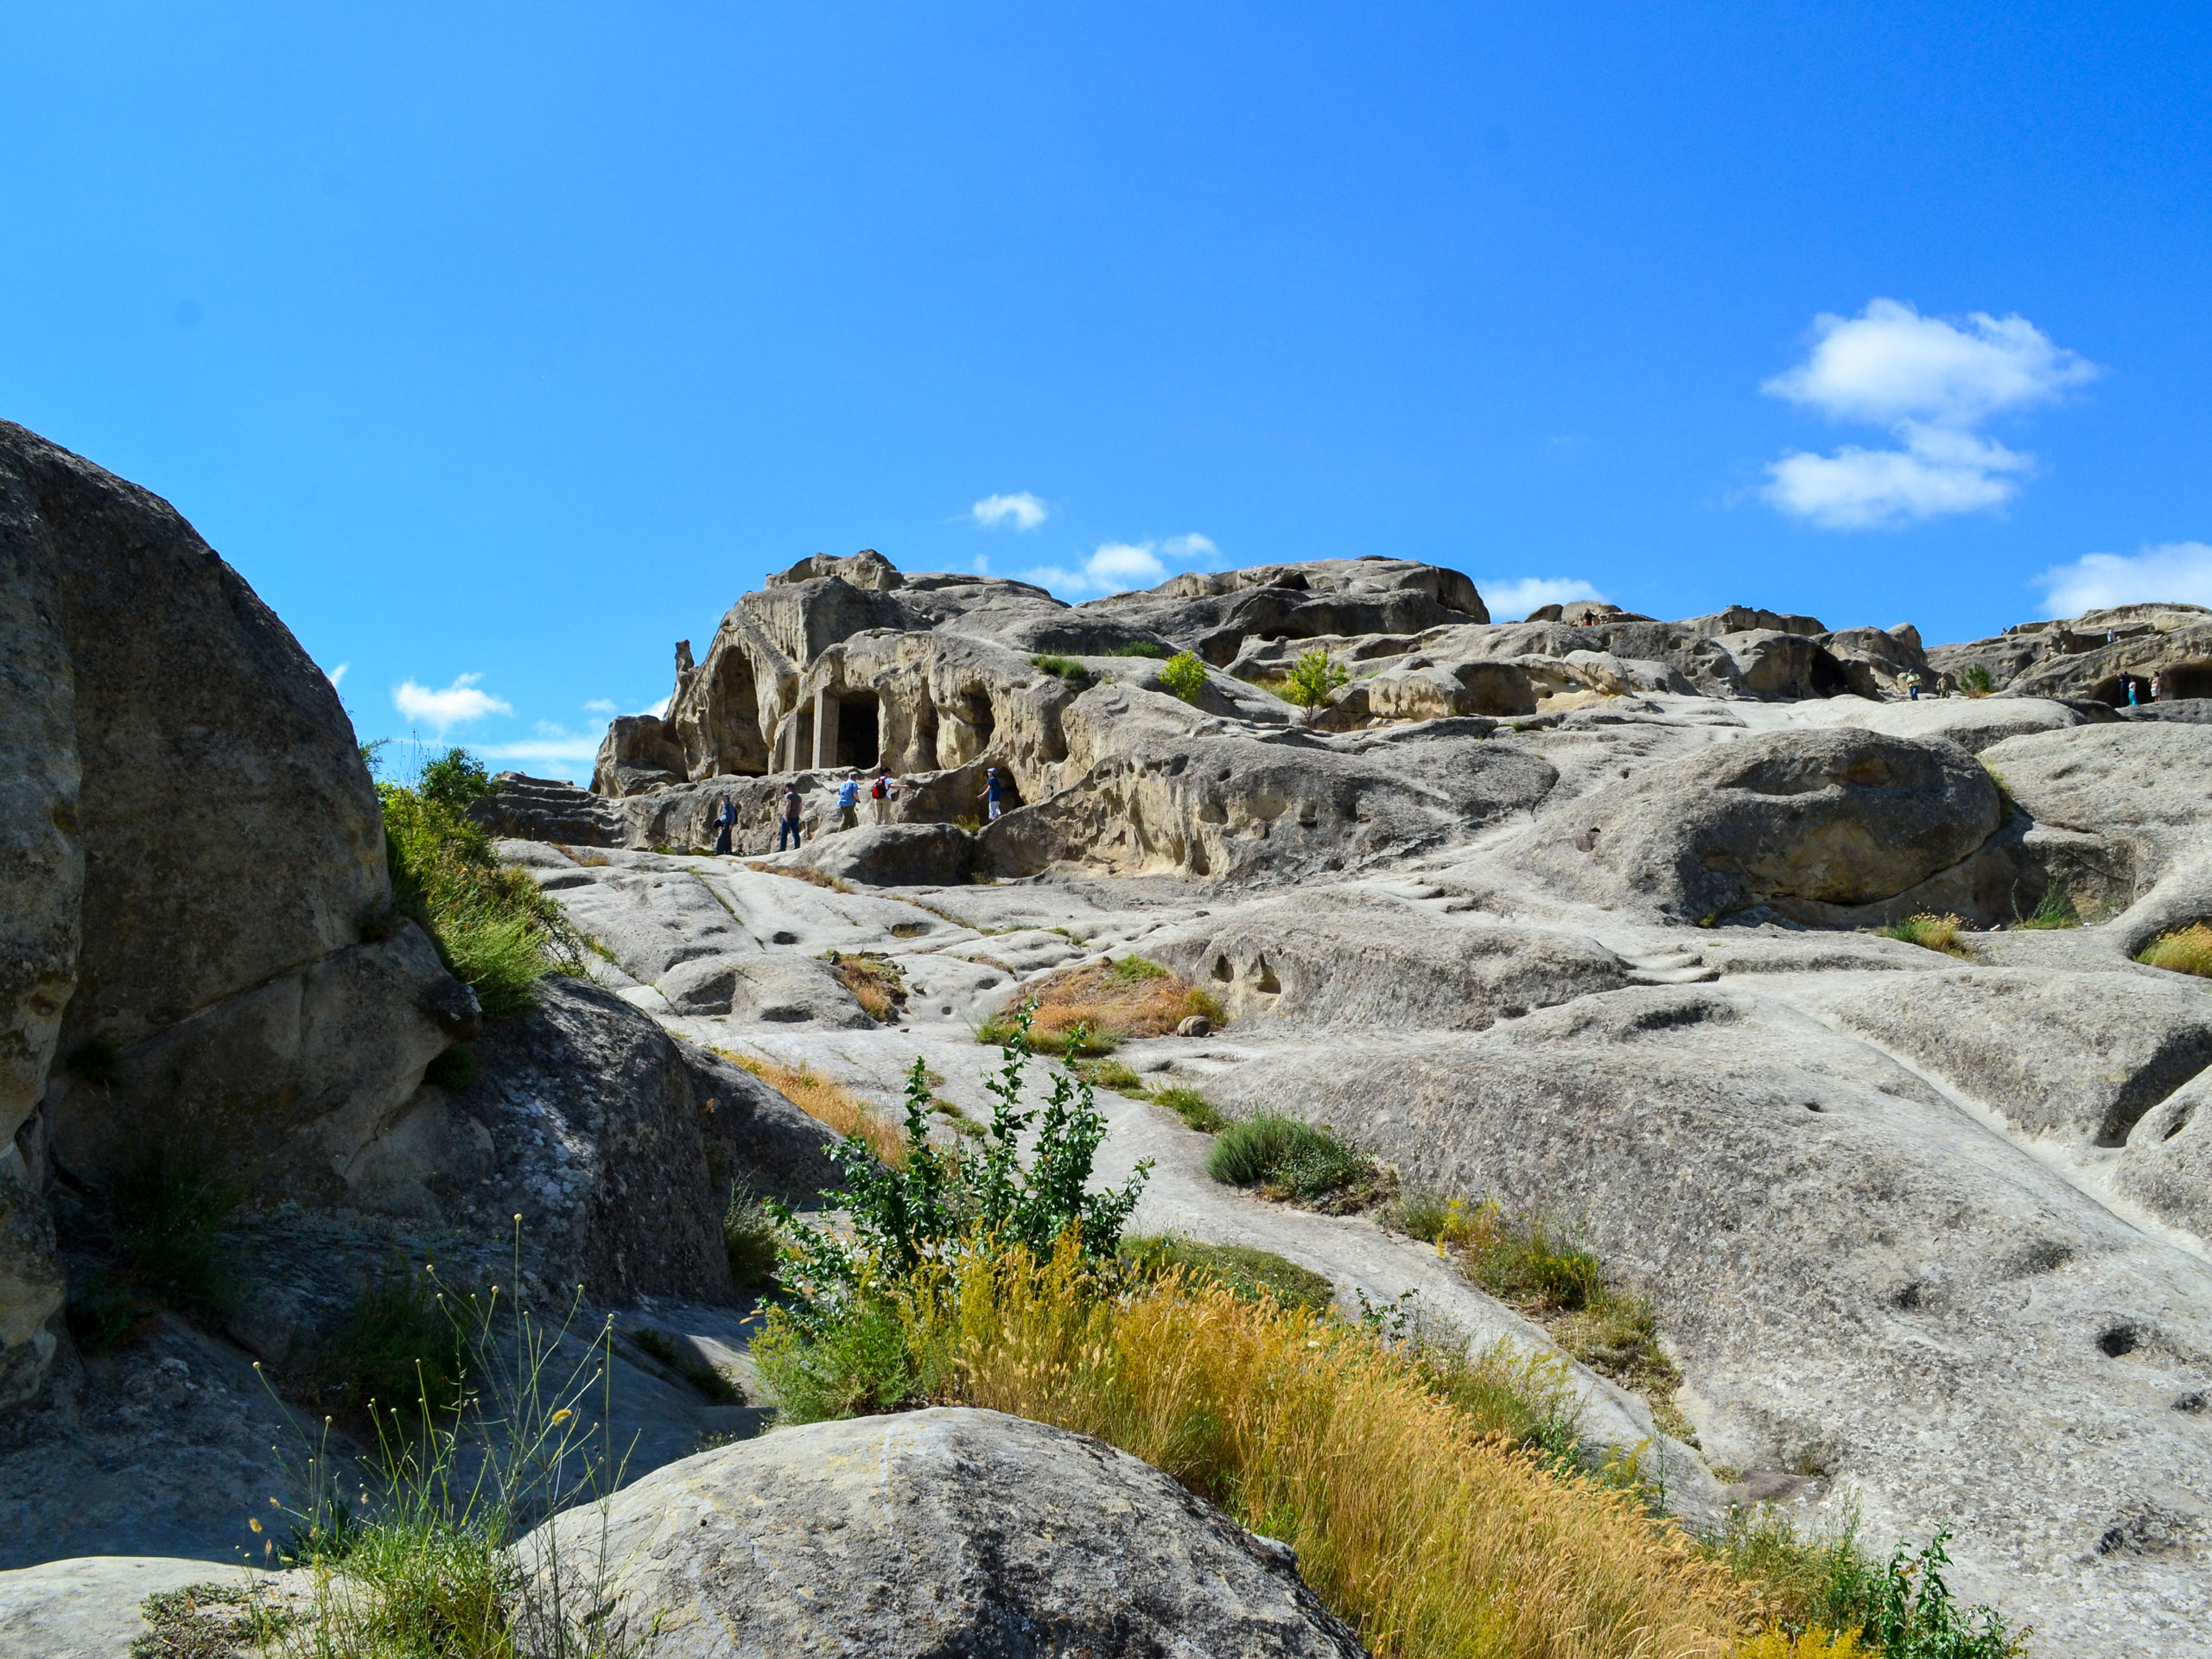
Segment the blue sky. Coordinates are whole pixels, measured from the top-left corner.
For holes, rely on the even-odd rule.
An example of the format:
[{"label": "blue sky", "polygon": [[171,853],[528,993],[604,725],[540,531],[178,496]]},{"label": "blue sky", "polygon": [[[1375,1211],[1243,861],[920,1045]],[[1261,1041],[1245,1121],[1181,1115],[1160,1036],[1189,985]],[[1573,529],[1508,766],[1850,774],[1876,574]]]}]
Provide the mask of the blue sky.
[{"label": "blue sky", "polygon": [[362,734],[463,741],[524,771],[579,772],[608,710],[650,707],[667,692],[675,639],[703,643],[737,594],[804,554],[875,547],[905,567],[1038,572],[1069,598],[1179,569],[1377,552],[1438,561],[1473,574],[1499,610],[1574,591],[1670,617],[1739,601],[1963,639],[2091,601],[2158,594],[2212,602],[2212,16],[2204,7],[1999,4],[926,7],[124,5],[0,8],[0,411],[168,496],[277,609],[340,685]]}]

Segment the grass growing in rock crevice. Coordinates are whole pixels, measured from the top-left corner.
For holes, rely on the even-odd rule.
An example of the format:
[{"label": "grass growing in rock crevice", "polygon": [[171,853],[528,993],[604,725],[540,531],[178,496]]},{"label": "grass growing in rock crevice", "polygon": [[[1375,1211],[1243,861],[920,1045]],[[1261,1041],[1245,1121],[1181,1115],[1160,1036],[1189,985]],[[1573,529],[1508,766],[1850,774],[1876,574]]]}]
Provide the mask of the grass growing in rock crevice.
[{"label": "grass growing in rock crevice", "polygon": [[[1025,986],[1002,1011],[978,1031],[979,1042],[1002,1046],[1014,1033],[1015,1008],[1033,1004],[1034,1010],[1028,1040],[1038,1052],[1065,1055],[1071,1058],[1103,1057],[1123,1042],[1169,1035],[1184,1019],[1198,1014],[1218,1025],[1225,1016],[1217,998],[1158,963],[1134,954],[1117,959],[1058,970]],[[1083,1033],[1078,1047],[1070,1050],[1079,1027]]]},{"label": "grass growing in rock crevice", "polygon": [[1176,1085],[1157,1089],[1149,1096],[1153,1103],[1172,1112],[1191,1128],[1206,1134],[1218,1134],[1229,1126],[1230,1120],[1209,1103],[1199,1090],[1186,1086]]},{"label": "grass growing in rock crevice", "polygon": [[[556,902],[538,890],[525,871],[500,866],[488,835],[458,806],[459,785],[433,791],[433,774],[443,762],[433,761],[420,789],[379,781],[393,915],[409,917],[424,927],[448,969],[474,989],[487,1018],[518,1015],[532,1006],[537,982],[550,973],[581,974],[586,945]],[[364,918],[363,935],[381,938],[391,924],[388,915]]]},{"label": "grass growing in rock crevice", "polygon": [[2159,935],[2139,952],[2135,959],[2143,964],[2164,969],[2204,977],[2212,977],[2212,924],[2200,922]]},{"label": "grass growing in rock crevice", "polygon": [[1645,1399],[1661,1427],[1675,1438],[1695,1446],[1694,1430],[1673,1402],[1683,1379],[1660,1345],[1656,1310],[1648,1298],[1612,1282],[1599,1256],[1573,1230],[1540,1212],[1509,1212],[1494,1201],[1479,1204],[1423,1192],[1407,1195],[1392,1206],[1389,1222],[1399,1230],[1434,1245],[1479,1287],[1536,1320],[1573,1357]]},{"label": "grass growing in rock crevice", "polygon": [[245,1289],[236,1249],[224,1230],[244,1200],[244,1190],[222,1177],[207,1153],[186,1143],[164,1140],[124,1147],[109,1159],[97,1194],[75,1195],[58,1207],[65,1229],[100,1259],[71,1273],[67,1317],[73,1337],[86,1354],[99,1354],[131,1340],[145,1328],[159,1308],[201,1316],[220,1313],[235,1306]]},{"label": "grass growing in rock crevice", "polygon": [[1970,952],[1959,941],[1967,924],[1958,915],[1923,912],[1903,918],[1876,930],[1879,936],[1963,959],[1970,958]]},{"label": "grass growing in rock crevice", "polygon": [[2015,928],[2022,930],[2058,930],[2080,926],[2083,921],[2071,893],[2061,881],[2055,879],[2049,883],[2042,898],[2031,913],[2015,921]]},{"label": "grass growing in rock crevice", "polygon": [[851,994],[868,1017],[881,1024],[893,1023],[902,1010],[907,997],[903,970],[887,957],[874,952],[849,953],[830,950],[826,958],[836,980]]},{"label": "grass growing in rock crevice", "polygon": [[1284,1115],[1261,1113],[1221,1129],[1205,1164],[1210,1178],[1223,1184],[1258,1188],[1262,1196],[1335,1211],[1357,1208],[1377,1198],[1387,1184],[1386,1173],[1369,1157],[1324,1124],[1317,1127]]}]

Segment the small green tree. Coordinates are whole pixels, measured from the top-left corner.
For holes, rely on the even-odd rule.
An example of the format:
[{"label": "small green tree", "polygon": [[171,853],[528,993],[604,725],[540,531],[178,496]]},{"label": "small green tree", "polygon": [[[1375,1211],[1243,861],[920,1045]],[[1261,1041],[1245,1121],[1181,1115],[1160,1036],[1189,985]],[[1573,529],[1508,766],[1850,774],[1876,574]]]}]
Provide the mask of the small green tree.
[{"label": "small green tree", "polygon": [[474,802],[495,791],[484,764],[463,747],[455,747],[425,764],[416,791],[424,798],[457,812],[465,810]]},{"label": "small green tree", "polygon": [[1994,690],[1994,682],[1991,671],[1986,664],[1976,663],[1968,665],[1960,675],[1960,685],[1970,698],[1989,696]]},{"label": "small green tree", "polygon": [[1282,692],[1286,700],[1308,711],[1309,715],[1326,704],[1332,694],[1349,682],[1350,670],[1334,659],[1325,648],[1315,648],[1300,654],[1287,677]]},{"label": "small green tree", "polygon": [[[899,1167],[884,1167],[856,1134],[829,1149],[845,1180],[842,1190],[823,1196],[849,1216],[849,1237],[808,1225],[781,1204],[769,1207],[792,1242],[781,1280],[793,1297],[788,1318],[806,1337],[817,1342],[853,1316],[873,1283],[906,1277],[963,1237],[982,1235],[1046,1257],[1065,1231],[1077,1228],[1084,1255],[1110,1261],[1152,1166],[1146,1160],[1121,1188],[1089,1192],[1096,1152],[1107,1133],[1089,1083],[1057,1072],[1042,1110],[1022,1104],[1033,1002],[1019,1011],[1015,1033],[1001,1048],[1002,1065],[985,1083],[995,1101],[993,1118],[978,1149],[965,1155],[938,1147],[929,1140],[932,1096],[926,1063],[918,1057],[908,1076],[905,1096],[905,1162]],[[1020,1159],[1020,1141],[1033,1123],[1037,1132],[1029,1161]]]},{"label": "small green tree", "polygon": [[1194,705],[1207,683],[1207,671],[1205,664],[1192,652],[1185,651],[1171,658],[1160,671],[1160,681],[1164,688],[1177,697]]}]

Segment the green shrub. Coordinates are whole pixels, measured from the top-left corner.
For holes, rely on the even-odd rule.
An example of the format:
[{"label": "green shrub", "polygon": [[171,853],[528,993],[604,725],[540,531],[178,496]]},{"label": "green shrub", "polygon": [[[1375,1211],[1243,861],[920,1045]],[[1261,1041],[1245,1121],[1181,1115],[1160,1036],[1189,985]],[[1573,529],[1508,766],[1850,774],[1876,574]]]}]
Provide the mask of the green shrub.
[{"label": "green shrub", "polygon": [[1985,664],[1978,663],[1970,664],[1960,673],[1959,681],[1961,689],[1970,699],[1990,696],[1995,689],[1992,671]]},{"label": "green shrub", "polygon": [[1350,670],[1336,661],[1325,648],[1315,648],[1300,654],[1282,683],[1282,696],[1288,702],[1310,711],[1326,704],[1331,696],[1350,680]]},{"label": "green shrub", "polygon": [[1127,1096],[1141,1098],[1147,1093],[1141,1077],[1127,1065],[1116,1060],[1105,1059],[1094,1061],[1075,1061],[1071,1067],[1078,1076],[1095,1088],[1103,1088]]},{"label": "green shrub", "polygon": [[775,1393],[780,1421],[803,1423],[892,1410],[906,1402],[913,1394],[917,1380],[900,1322],[894,1312],[861,1304],[847,1308],[811,1333],[772,1313],[765,1330],[752,1344],[749,1351],[767,1385]]},{"label": "green shrub", "polygon": [[581,973],[584,944],[553,899],[538,891],[525,872],[499,866],[486,834],[452,805],[393,784],[379,784],[394,910],[423,925],[448,969],[474,990],[487,1018],[511,1017],[531,1007],[537,981],[550,972]]},{"label": "green shrub", "polygon": [[1220,1133],[1205,1161],[1208,1176],[1226,1185],[1262,1187],[1271,1195],[1310,1202],[1372,1185],[1378,1173],[1373,1160],[1337,1135],[1327,1125],[1315,1127],[1287,1116],[1263,1113],[1232,1124]]},{"label": "green shrub", "polygon": [[496,792],[484,764],[463,748],[456,747],[425,764],[416,791],[423,799],[455,813],[461,812],[478,799]]},{"label": "green shrub", "polygon": [[1229,1120],[1209,1103],[1198,1090],[1180,1085],[1157,1090],[1151,1096],[1153,1102],[1173,1112],[1190,1128],[1208,1134],[1217,1134],[1228,1125]]},{"label": "green shrub", "polygon": [[1143,658],[1157,660],[1168,658],[1173,654],[1170,647],[1154,641],[1137,640],[1116,647],[1107,654],[1120,658]]},{"label": "green shrub", "polygon": [[1185,651],[1170,659],[1160,671],[1159,677],[1162,688],[1186,702],[1195,704],[1208,683],[1206,666],[1192,652]]},{"label": "green shrub", "polygon": [[1150,1277],[1173,1267],[1222,1282],[1248,1301],[1267,1294],[1285,1305],[1325,1312],[1335,1305],[1335,1287],[1328,1278],[1274,1253],[1245,1246],[1201,1243],[1173,1236],[1130,1237],[1123,1240],[1121,1252],[1140,1274]]},{"label": "green shrub", "polygon": [[773,1279],[779,1247],[779,1236],[775,1219],[761,1202],[734,1185],[721,1224],[733,1281],[740,1289],[752,1288],[770,1282]]},{"label": "green shrub", "polygon": [[1045,673],[1071,683],[1087,682],[1090,677],[1090,671],[1083,663],[1076,659],[1052,654],[1039,654],[1031,658],[1032,665]]},{"label": "green shrub", "polygon": [[434,1414],[452,1412],[461,1402],[467,1368],[464,1334],[454,1311],[444,1305],[439,1287],[426,1271],[415,1271],[402,1266],[378,1273],[360,1287],[331,1333],[318,1344],[308,1366],[307,1391],[317,1404],[354,1427],[373,1429],[378,1410],[427,1407]]},{"label": "green shrub", "polygon": [[243,1191],[219,1176],[207,1154],[190,1147],[156,1141],[121,1154],[107,1169],[102,1196],[106,1230],[121,1274],[130,1286],[165,1306],[186,1312],[219,1312],[234,1304],[239,1288],[232,1255],[221,1230],[242,1202]]}]

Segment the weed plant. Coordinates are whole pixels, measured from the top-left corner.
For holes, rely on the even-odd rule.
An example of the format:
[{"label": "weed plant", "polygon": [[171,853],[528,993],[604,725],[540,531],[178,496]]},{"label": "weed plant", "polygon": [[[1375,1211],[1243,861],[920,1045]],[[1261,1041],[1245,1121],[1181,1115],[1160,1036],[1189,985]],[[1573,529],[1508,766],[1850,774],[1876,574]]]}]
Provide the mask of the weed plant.
[{"label": "weed plant", "polygon": [[585,944],[552,899],[539,892],[524,871],[500,867],[486,832],[447,800],[388,782],[377,785],[383,804],[393,914],[411,917],[430,935],[448,969],[474,988],[487,1018],[512,1017],[532,1006],[537,980],[552,972],[582,973]]},{"label": "weed plant", "polygon": [[[1113,1052],[1121,1042],[1171,1034],[1183,1020],[1197,1014],[1219,1024],[1226,1017],[1218,999],[1159,963],[1133,953],[1118,959],[1061,969],[1037,980],[978,1030],[978,1041],[1002,1046],[1014,1037],[1016,1005],[1034,1005],[1026,1041],[1036,1049],[1071,1058],[1096,1058]],[[1084,1033],[1080,1046],[1068,1046],[1078,1027]]]},{"label": "weed plant", "polygon": [[1208,675],[1205,664],[1192,652],[1185,651],[1169,659],[1158,672],[1161,687],[1182,701],[1195,705],[1208,683]]},{"label": "weed plant", "polygon": [[461,1402],[467,1359],[465,1343],[429,1273],[399,1265],[376,1274],[362,1286],[328,1337],[318,1344],[303,1382],[309,1399],[356,1432],[374,1433],[379,1408],[421,1401],[440,1416],[451,1412]]},{"label": "weed plant", "polygon": [[1959,678],[1961,688],[1969,698],[1978,699],[1992,695],[1995,688],[1993,675],[1986,664],[1971,664],[1961,672]]},{"label": "weed plant", "polygon": [[109,1162],[98,1205],[100,1228],[113,1258],[105,1287],[108,1306],[103,1313],[111,1344],[142,1317],[134,1309],[143,1300],[188,1313],[218,1313],[235,1304],[241,1285],[223,1230],[243,1200],[243,1190],[220,1177],[207,1153],[183,1143],[162,1141],[126,1148]]},{"label": "weed plant", "polygon": [[1141,658],[1158,660],[1168,658],[1174,654],[1169,647],[1154,641],[1137,640],[1116,647],[1107,654],[1118,658]]},{"label": "weed plant", "polygon": [[1373,1160],[1325,1125],[1316,1127],[1288,1116],[1262,1113],[1223,1128],[1208,1154],[1205,1167],[1210,1177],[1226,1185],[1260,1187],[1265,1195],[1312,1205],[1331,1199],[1355,1201],[1372,1192],[1381,1175]]},{"label": "weed plant", "polygon": [[[425,1271],[429,1296],[447,1323],[446,1341],[464,1357],[457,1390],[445,1404],[429,1381],[372,1412],[375,1443],[366,1482],[350,1489],[324,1440],[302,1448],[295,1474],[305,1496],[296,1510],[276,1511],[292,1523],[289,1542],[264,1544],[269,1563],[307,1569],[310,1588],[303,1605],[260,1643],[270,1659],[628,1659],[650,1637],[613,1603],[603,1502],[620,1483],[623,1459],[608,1431],[612,1324],[583,1336],[580,1294],[556,1324],[543,1319],[522,1300],[518,1233],[513,1292],[453,1293]],[[596,1551],[571,1544],[591,1529],[527,1529],[556,1510],[600,1503]],[[595,1394],[599,1429],[586,1427]]]}]

